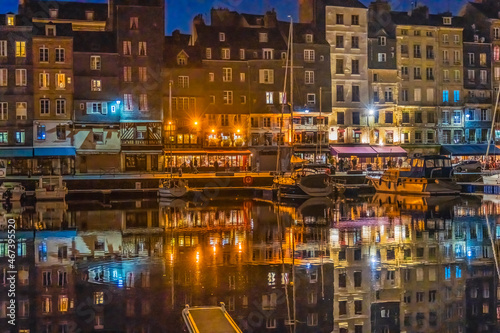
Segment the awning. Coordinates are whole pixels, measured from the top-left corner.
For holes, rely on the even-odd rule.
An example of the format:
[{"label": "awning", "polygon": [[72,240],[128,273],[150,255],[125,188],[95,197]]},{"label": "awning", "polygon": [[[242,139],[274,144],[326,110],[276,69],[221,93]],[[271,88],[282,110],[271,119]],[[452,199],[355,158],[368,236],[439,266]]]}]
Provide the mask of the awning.
[{"label": "awning", "polygon": [[103,150],[89,149],[85,149],[83,150],[78,150],[77,153],[79,155],[90,155],[109,154],[119,154],[120,152],[120,150],[119,149],[109,150]]},{"label": "awning", "polygon": [[34,156],[37,157],[43,157],[62,156],[74,156],[76,155],[75,148],[73,147],[45,147],[41,148],[34,148]]},{"label": "awning", "polygon": [[[174,155],[205,155],[206,153],[206,151],[200,150],[183,150],[177,151],[173,150],[172,153]],[[164,151],[163,151],[165,155],[169,155],[170,154],[170,150],[168,149],[164,149]]]},{"label": "awning", "polygon": [[[461,144],[456,145],[441,145],[441,154],[447,155],[458,156],[477,156],[486,155],[488,144]],[[494,145],[490,145],[489,155],[500,155],[500,149]]]},{"label": "awning", "polygon": [[398,146],[371,146],[377,153],[379,157],[405,157],[407,156],[407,152],[402,148]]},{"label": "awning", "polygon": [[213,151],[207,151],[206,153],[210,155],[248,155],[252,153],[248,150],[215,150]]},{"label": "awning", "polygon": [[372,147],[368,146],[330,146],[330,151],[332,155],[335,155],[339,157],[349,157],[353,156],[362,157],[376,157],[377,153]]},{"label": "awning", "polygon": [[17,148],[6,148],[0,149],[0,158],[22,157],[33,157],[33,148],[19,148],[15,147]]}]

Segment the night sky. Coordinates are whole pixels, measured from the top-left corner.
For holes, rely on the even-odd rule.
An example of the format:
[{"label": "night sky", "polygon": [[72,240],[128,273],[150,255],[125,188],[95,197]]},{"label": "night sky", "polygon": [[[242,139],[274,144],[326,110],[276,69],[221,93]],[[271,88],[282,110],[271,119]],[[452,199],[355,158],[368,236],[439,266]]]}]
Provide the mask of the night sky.
[{"label": "night sky", "polygon": [[[277,11],[279,19],[286,20],[288,15],[293,15],[295,22],[298,18],[297,7],[298,0],[166,0],[167,4],[166,11],[166,18],[167,22],[166,31],[169,35],[174,29],[179,29],[185,33],[190,33],[190,24],[194,16],[200,13],[209,18],[210,8],[227,8],[241,12],[260,14],[273,8]],[[450,10],[455,14],[467,0],[421,0],[417,3],[429,5],[432,13],[444,12]],[[18,0],[0,0],[0,13],[13,12],[17,12]],[[409,10],[412,0],[391,0],[393,10]],[[106,0],[93,0],[88,2],[97,2],[106,3]],[[361,0],[365,5],[369,4],[370,0]],[[84,0],[76,0],[80,2],[87,2]]]}]

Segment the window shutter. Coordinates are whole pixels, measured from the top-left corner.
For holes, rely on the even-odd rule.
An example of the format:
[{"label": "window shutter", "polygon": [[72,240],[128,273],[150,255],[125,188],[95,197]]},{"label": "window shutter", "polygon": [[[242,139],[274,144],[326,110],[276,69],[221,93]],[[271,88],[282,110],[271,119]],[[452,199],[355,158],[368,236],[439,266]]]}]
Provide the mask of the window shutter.
[{"label": "window shutter", "polygon": [[108,103],[106,102],[102,102],[102,114],[105,115],[107,114],[108,108]]},{"label": "window shutter", "polygon": [[259,71],[259,83],[263,83],[264,81],[264,71],[265,70],[261,69]]}]

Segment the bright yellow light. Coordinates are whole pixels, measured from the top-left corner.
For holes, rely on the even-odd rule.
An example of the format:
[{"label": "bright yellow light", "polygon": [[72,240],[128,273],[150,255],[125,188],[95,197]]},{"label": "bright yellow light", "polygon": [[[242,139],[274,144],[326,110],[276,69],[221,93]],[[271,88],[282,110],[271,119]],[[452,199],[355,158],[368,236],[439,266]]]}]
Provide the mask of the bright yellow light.
[{"label": "bright yellow light", "polygon": [[240,243],[238,244],[239,248],[239,252],[243,251],[242,250],[242,244]]},{"label": "bright yellow light", "polygon": [[198,251],[196,254],[196,263],[199,263],[200,258],[200,254]]},{"label": "bright yellow light", "polygon": [[213,134],[215,131],[215,129],[210,130],[212,131]]},{"label": "bright yellow light", "polygon": [[197,120],[196,122],[195,120],[194,125],[197,126],[198,124]]},{"label": "bright yellow light", "polygon": [[240,129],[237,129],[237,133],[240,133]]},{"label": "bright yellow light", "polygon": [[173,123],[170,121],[167,123],[170,125]]},{"label": "bright yellow light", "polygon": [[214,255],[216,252],[216,247],[217,246],[213,245],[213,249]]}]

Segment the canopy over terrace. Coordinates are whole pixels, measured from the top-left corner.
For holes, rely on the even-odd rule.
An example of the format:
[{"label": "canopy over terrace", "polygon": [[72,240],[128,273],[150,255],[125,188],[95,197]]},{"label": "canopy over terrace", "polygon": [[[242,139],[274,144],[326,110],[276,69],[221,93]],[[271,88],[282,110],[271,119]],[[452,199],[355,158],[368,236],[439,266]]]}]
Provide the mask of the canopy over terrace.
[{"label": "canopy over terrace", "polygon": [[[482,156],[486,155],[487,148],[488,144],[462,144],[458,145],[441,145],[441,153],[445,155],[458,156]],[[490,145],[489,155],[500,155],[500,149],[494,145]]]},{"label": "canopy over terrace", "polygon": [[330,148],[331,154],[340,157],[338,158],[355,156],[359,158],[382,157],[406,157],[407,153],[404,149],[398,146],[358,146],[331,146]]}]

